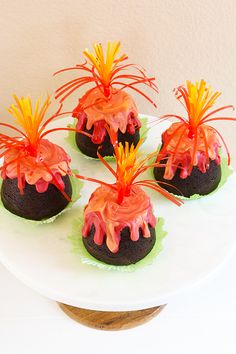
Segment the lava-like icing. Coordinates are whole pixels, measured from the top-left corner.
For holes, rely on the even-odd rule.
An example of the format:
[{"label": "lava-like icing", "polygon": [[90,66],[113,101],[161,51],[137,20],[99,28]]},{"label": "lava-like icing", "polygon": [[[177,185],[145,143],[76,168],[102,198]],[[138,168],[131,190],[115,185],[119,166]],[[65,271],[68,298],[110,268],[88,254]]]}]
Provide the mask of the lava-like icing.
[{"label": "lava-like icing", "polygon": [[95,228],[94,241],[97,245],[102,245],[106,236],[106,244],[110,251],[114,253],[118,252],[120,240],[120,233],[125,227],[129,227],[130,231],[130,237],[132,241],[137,241],[139,238],[139,229],[142,228],[143,236],[147,238],[150,237],[150,232],[148,226],[154,227],[156,224],[156,219],[153,214],[150,199],[140,187],[132,185],[130,196],[124,198],[121,204],[117,204],[117,190],[108,186],[102,186],[96,189],[94,193],[91,196],[88,204],[85,209],[84,216],[84,224],[82,233],[84,237],[88,236],[93,224]]},{"label": "lava-like icing", "polygon": [[102,143],[106,134],[106,125],[113,129],[112,130],[116,132],[119,130],[123,133],[127,132],[134,135],[136,128],[140,128],[141,124],[138,118],[137,107],[131,96],[122,90],[112,89],[112,95],[107,99],[102,92],[97,88],[94,88],[89,94],[87,93],[80,99],[78,105],[73,112],[73,117],[77,118],[78,120],[76,127],[77,130],[84,130],[85,126],[88,130],[94,127],[92,138],[93,143],[98,144]]},{"label": "lava-like icing", "polygon": [[[159,159],[167,156],[164,178],[170,180],[174,177],[177,168],[180,167],[180,177],[184,179],[188,177],[191,174],[192,166],[197,166],[202,173],[205,173],[209,166],[209,159],[214,160],[218,164],[220,164],[219,148],[221,146],[215,130],[211,127],[203,124],[197,128],[197,132],[194,138],[189,137],[189,128],[184,124],[180,122],[172,124],[162,135],[163,146],[161,150]],[[167,145],[168,140],[173,132],[174,135]]]},{"label": "lava-like icing", "polygon": [[[37,150],[34,154],[28,149],[29,145],[26,139],[25,142],[25,149],[11,149],[5,154],[2,173],[2,177],[4,178],[8,177],[12,179],[17,178],[19,179],[19,171],[20,173],[21,180],[23,187],[26,181],[28,184],[35,185],[38,192],[42,193],[47,190],[49,183],[55,184],[52,174],[61,188],[64,190],[65,186],[61,176],[63,176],[70,172],[69,166],[70,158],[64,150],[59,146],[52,143],[45,139],[42,139],[38,145]],[[15,162],[10,163],[11,161]]]}]

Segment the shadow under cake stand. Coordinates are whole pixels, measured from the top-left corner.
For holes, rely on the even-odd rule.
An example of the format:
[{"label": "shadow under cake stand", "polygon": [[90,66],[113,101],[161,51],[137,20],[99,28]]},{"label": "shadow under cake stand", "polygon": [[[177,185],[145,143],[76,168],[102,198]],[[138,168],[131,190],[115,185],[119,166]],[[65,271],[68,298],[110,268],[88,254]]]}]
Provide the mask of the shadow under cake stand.
[{"label": "shadow under cake stand", "polygon": [[[164,228],[168,233],[163,242],[163,249],[153,262],[130,272],[102,269],[92,265],[84,263],[81,256],[75,249],[68,237],[71,233],[73,224],[81,213],[90,195],[97,186],[93,184],[84,184],[81,193],[82,197],[73,205],[72,209],[59,216],[53,223],[38,224],[16,217],[0,206],[0,214],[1,225],[0,234],[0,260],[7,269],[28,286],[43,295],[59,303],[60,307],[67,315],[81,323],[95,328],[112,330],[130,328],[145,322],[159,313],[163,307],[173,297],[203,280],[215,272],[219,267],[232,253],[236,244],[235,232],[236,196],[236,176],[234,172],[222,187],[215,193],[197,200],[187,201],[183,206],[178,207],[161,196],[147,190],[152,200],[155,215],[165,218]],[[59,145],[63,146],[72,157],[73,167],[79,169],[80,174],[104,179],[108,182],[112,181],[104,167],[99,161],[91,162],[78,153],[65,139],[65,133],[61,132],[55,135],[54,141]],[[161,132],[166,129],[167,125],[158,125],[150,131],[144,147],[147,152],[152,151],[154,146],[160,141]]]}]

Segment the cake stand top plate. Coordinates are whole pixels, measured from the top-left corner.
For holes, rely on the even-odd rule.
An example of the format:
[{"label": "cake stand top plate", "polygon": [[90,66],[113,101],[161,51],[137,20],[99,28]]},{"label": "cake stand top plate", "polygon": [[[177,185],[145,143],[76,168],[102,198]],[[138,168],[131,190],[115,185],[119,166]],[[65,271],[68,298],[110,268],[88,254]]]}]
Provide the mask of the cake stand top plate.
[{"label": "cake stand top plate", "polygon": [[[159,305],[167,302],[172,296],[204,279],[215,271],[232,252],[236,243],[235,231],[236,199],[236,174],[233,173],[222,188],[213,194],[197,200],[188,201],[181,207],[176,206],[161,196],[147,191],[151,195],[155,215],[163,217],[165,221],[164,228],[168,231],[163,250],[152,264],[139,269],[133,272],[124,272],[103,270],[90,265],[82,264],[79,256],[72,252],[73,247],[67,236],[71,233],[71,223],[77,218],[82,206],[86,204],[91,193],[98,186],[91,183],[85,183],[81,192],[83,196],[76,203],[71,210],[60,216],[53,223],[40,225],[26,221],[11,214],[2,207],[0,211],[1,226],[0,231],[0,261],[19,279],[29,286],[45,296],[57,301],[74,306],[96,310],[113,311],[136,310]],[[71,156],[73,162],[72,167],[77,168],[81,174],[98,178],[111,182],[112,178],[101,162],[87,159],[76,151],[64,139],[67,133],[63,132],[58,132],[49,139],[64,147]],[[144,145],[145,151],[150,152],[154,150],[161,141],[161,132],[166,129],[169,123],[165,122],[154,126],[149,132],[148,138]],[[55,122],[54,125],[61,125],[71,121],[71,117]],[[152,122],[155,117],[147,117]]]}]

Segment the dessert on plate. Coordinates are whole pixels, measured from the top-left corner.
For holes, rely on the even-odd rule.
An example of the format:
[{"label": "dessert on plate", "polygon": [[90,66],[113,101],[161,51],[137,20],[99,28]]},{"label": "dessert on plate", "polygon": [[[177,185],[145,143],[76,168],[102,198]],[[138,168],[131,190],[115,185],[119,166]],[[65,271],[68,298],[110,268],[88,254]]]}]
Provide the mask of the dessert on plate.
[{"label": "dessert on plate", "polygon": [[12,213],[27,219],[38,220],[49,218],[57,214],[63,210],[71,200],[72,190],[71,184],[69,176],[71,171],[69,166],[70,158],[63,148],[53,143],[46,139],[47,134],[64,128],[58,128],[47,130],[49,124],[56,116],[60,115],[59,111],[55,114],[44,121],[45,116],[51,102],[49,96],[42,104],[38,98],[33,109],[30,97],[22,98],[15,97],[15,102],[9,109],[10,114],[15,118],[17,125],[12,125],[5,123],[0,123],[1,127],[10,128],[13,137],[4,133],[0,133],[0,144],[2,163],[0,169],[2,178],[1,197],[3,205]]},{"label": "dessert on plate", "polygon": [[222,143],[226,150],[228,158],[228,164],[230,164],[230,157],[228,149],[222,136],[218,130],[207,123],[222,120],[231,120],[235,122],[236,118],[218,116],[218,114],[225,110],[234,107],[230,105],[217,108],[213,108],[216,101],[221,94],[220,92],[213,92],[210,86],[203,80],[199,82],[193,83],[189,81],[186,82],[186,86],[180,86],[175,89],[175,96],[184,107],[187,113],[187,117],[171,114],[165,115],[160,119],[175,118],[179,121],[174,123],[162,134],[162,144],[156,162],[162,164],[166,165],[162,167],[154,166],[154,176],[165,189],[175,194],[190,197],[194,195],[207,195],[217,188],[221,179],[221,165],[220,148]]},{"label": "dessert on plate", "polygon": [[72,70],[78,71],[81,75],[58,88],[55,97],[62,103],[73,93],[81,87],[90,83],[90,87],[79,100],[78,104],[73,110],[72,115],[77,121],[76,126],[77,130],[85,131],[93,136],[91,138],[78,132],[75,135],[77,145],[81,152],[90,157],[97,158],[98,147],[101,156],[112,156],[114,151],[107,132],[106,126],[118,133],[118,140],[124,144],[126,141],[135,145],[139,142],[141,122],[138,117],[138,111],[134,100],[126,91],[127,88],[141,95],[156,107],[156,105],[141,89],[142,85],[148,87],[158,93],[157,87],[154,82],[156,78],[146,76],[144,69],[133,64],[126,62],[128,58],[125,54],[119,56],[120,42],[115,42],[112,43],[108,42],[106,53],[100,43],[94,44],[94,55],[87,48],[83,53],[86,59],[85,64],[78,64],[75,66],[60,70],[54,74]]},{"label": "dessert on plate", "polygon": [[116,135],[108,129],[110,138],[114,147],[116,163],[116,171],[99,155],[101,160],[115,177],[115,184],[110,184],[97,180],[77,175],[80,178],[101,184],[92,194],[84,211],[84,223],[82,233],[84,245],[88,252],[97,259],[105,263],[115,265],[127,265],[136,263],[147,255],[152,250],[156,239],[155,232],[156,218],[153,213],[152,206],[149,196],[143,191],[142,187],[147,187],[159,192],[178,205],[182,204],[179,200],[157,185],[155,180],[136,180],[138,176],[152,166],[145,163],[155,155],[151,154],[144,158],[138,153],[142,138],[135,148],[133,144],[129,145],[127,141],[124,147],[122,143],[118,143]]}]

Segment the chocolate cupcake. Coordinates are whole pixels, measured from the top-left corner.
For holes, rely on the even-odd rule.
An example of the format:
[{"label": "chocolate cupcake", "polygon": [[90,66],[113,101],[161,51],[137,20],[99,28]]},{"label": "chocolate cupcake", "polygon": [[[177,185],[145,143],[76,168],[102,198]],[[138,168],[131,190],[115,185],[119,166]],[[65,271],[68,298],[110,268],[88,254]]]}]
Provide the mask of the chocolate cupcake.
[{"label": "chocolate cupcake", "polygon": [[219,153],[221,145],[220,139],[226,148],[228,156],[228,163],[230,163],[228,150],[220,133],[214,128],[206,124],[211,121],[218,120],[235,120],[235,118],[219,117],[215,117],[216,113],[233,106],[227,106],[216,109],[209,112],[220,94],[219,92],[213,93],[204,80],[199,83],[193,84],[187,80],[187,89],[183,86],[178,87],[175,91],[176,97],[184,106],[188,114],[187,118],[175,115],[166,115],[161,118],[173,117],[177,118],[180,122],[174,123],[162,134],[162,145],[158,155],[154,169],[154,174],[155,178],[161,186],[170,192],[187,197],[194,195],[207,195],[217,188],[221,179],[221,169],[220,165],[221,159]]},{"label": "chocolate cupcake", "polygon": [[[98,150],[100,155],[104,157],[107,156],[113,156],[114,150],[107,132],[105,132],[104,140],[99,143],[94,143],[92,139],[86,135],[82,133],[76,132],[75,137],[77,146],[82,153],[90,157],[98,158]],[[134,134],[130,134],[127,129],[123,134],[119,129],[118,132],[118,141],[125,145],[125,142],[129,142],[130,147],[132,143],[135,147],[139,141],[140,137],[139,128],[139,123],[137,123]],[[94,126],[88,130],[86,127],[87,120],[86,118],[84,125],[80,129],[76,128],[93,136]]]},{"label": "chocolate cupcake", "polygon": [[54,216],[63,210],[71,200],[72,190],[71,183],[69,178],[70,170],[69,166],[70,158],[62,148],[44,138],[48,133],[58,129],[51,129],[45,132],[45,128],[54,116],[50,117],[43,125],[42,121],[50,104],[49,97],[40,108],[39,99],[36,103],[34,112],[31,101],[29,97],[19,99],[15,96],[16,105],[12,105],[9,111],[16,119],[23,129],[23,131],[13,126],[1,122],[0,125],[8,127],[17,132],[21,136],[13,137],[4,134],[0,134],[0,144],[3,150],[3,154],[4,159],[1,168],[1,173],[3,180],[1,190],[1,197],[4,207],[14,214],[27,219],[36,220],[41,220]]},{"label": "chocolate cupcake", "polygon": [[141,159],[138,152],[142,140],[135,146],[127,144],[124,148],[122,144],[117,142],[117,134],[108,129],[110,139],[114,148],[114,154],[117,166],[116,171],[112,169],[104,159],[100,158],[104,164],[115,177],[117,181],[113,184],[108,184],[103,181],[96,180],[92,178],[80,176],[79,177],[83,179],[101,184],[92,194],[84,211],[84,224],[82,232],[83,242],[85,247],[89,253],[97,259],[108,264],[123,266],[133,264],[145,257],[152,249],[156,241],[156,235],[155,231],[156,219],[153,213],[150,199],[140,186],[144,186],[161,193],[166,197],[178,205],[181,205],[180,201],[156,184],[155,180],[140,180],[135,182],[136,178],[143,172],[152,166],[145,163],[152,158],[153,154]]},{"label": "chocolate cupcake", "polygon": [[[4,207],[14,214],[26,219],[37,220],[41,220],[49,218],[54,216],[61,212],[69,203],[68,199],[65,198],[60,191],[54,184],[50,183],[46,191],[41,193],[37,192],[35,185],[31,185],[25,182],[24,191],[21,195],[18,185],[18,179],[16,178],[13,179],[7,178],[3,180],[1,191],[1,197]],[[68,197],[72,197],[72,190],[70,180],[68,175],[62,177],[62,181],[64,184],[64,191]]]},{"label": "chocolate cupcake", "polygon": [[93,193],[85,210],[84,215],[83,242],[88,252],[93,256],[104,263],[116,265],[129,265],[137,262],[146,256],[154,246],[156,238],[155,228],[156,220],[152,212],[152,208],[149,197],[143,192],[141,188],[137,186],[133,186],[131,190],[130,195],[124,198],[120,205],[117,201],[117,191],[107,186],[102,186]]},{"label": "chocolate cupcake", "polygon": [[[156,234],[155,229],[149,225],[148,226],[150,234],[148,238],[143,236],[143,232],[141,228],[139,228],[139,237],[137,242],[133,242],[130,237],[130,231],[129,227],[125,227],[120,233],[119,252],[114,253],[108,248],[105,242],[102,243],[102,245],[97,245],[94,240],[94,236],[96,231],[95,226],[93,225],[87,237],[83,237],[83,242],[85,247],[90,254],[97,259],[105,263],[113,265],[126,265],[135,264],[146,256],[152,249],[156,241]],[[105,239],[107,237],[105,234]]]},{"label": "chocolate cupcake", "polygon": [[[191,173],[188,177],[184,178],[180,177],[181,172],[181,168],[178,168],[174,176],[170,181],[164,178],[165,171],[165,167],[154,167],[154,176],[155,178],[161,186],[171,193],[178,195],[181,195],[186,197],[190,197],[197,194],[200,195],[206,195],[210,193],[215,190],[218,186],[220,182],[221,178],[221,169],[220,165],[215,162],[215,160],[209,160],[209,168],[204,173],[199,170],[198,166],[194,166]],[[159,164],[165,164],[166,160],[162,160]]]},{"label": "chocolate cupcake", "polygon": [[[69,70],[78,70],[86,73],[87,76],[83,76],[73,80],[65,84],[58,89],[55,97],[60,99],[60,103],[63,103],[66,98],[81,86],[90,83],[95,84],[79,100],[78,106],[73,110],[72,115],[77,121],[76,127],[77,131],[75,139],[77,145],[81,152],[90,157],[98,158],[98,151],[101,156],[112,156],[114,151],[107,132],[107,127],[118,134],[118,141],[125,145],[125,142],[136,145],[140,138],[139,134],[141,123],[138,118],[138,113],[136,105],[132,98],[124,89],[129,88],[137,92],[143,96],[156,107],[156,104],[136,86],[142,83],[157,92],[157,88],[154,82],[155,78],[146,76],[144,70],[132,64],[124,64],[123,62],[129,58],[125,55],[117,56],[120,46],[120,42],[109,43],[107,47],[106,56],[104,52],[101,44],[94,44],[95,56],[87,50],[83,51],[88,63],[77,65],[74,67],[61,70],[55,74]],[[129,68],[133,72],[125,72]]]}]

